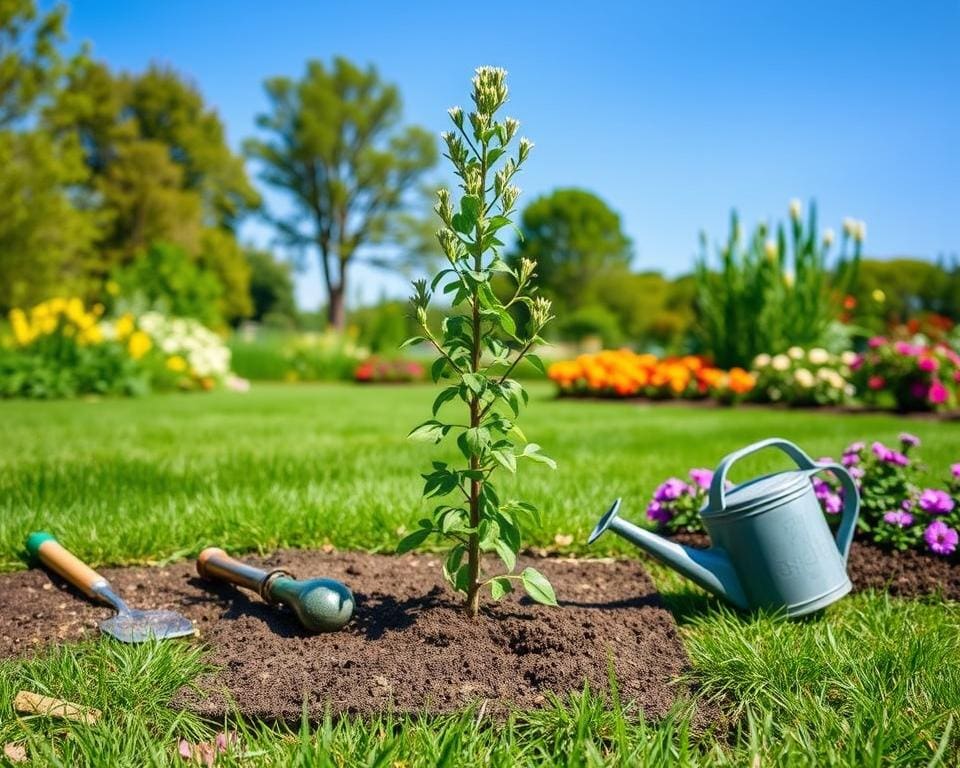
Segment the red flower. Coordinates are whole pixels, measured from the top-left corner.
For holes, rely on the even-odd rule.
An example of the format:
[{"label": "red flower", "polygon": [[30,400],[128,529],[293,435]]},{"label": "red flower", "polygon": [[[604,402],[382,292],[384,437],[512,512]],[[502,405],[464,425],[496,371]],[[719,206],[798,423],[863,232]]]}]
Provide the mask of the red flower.
[{"label": "red flower", "polygon": [[885,385],[885,379],[881,376],[876,375],[869,377],[867,384],[871,390],[878,390],[882,389]]}]

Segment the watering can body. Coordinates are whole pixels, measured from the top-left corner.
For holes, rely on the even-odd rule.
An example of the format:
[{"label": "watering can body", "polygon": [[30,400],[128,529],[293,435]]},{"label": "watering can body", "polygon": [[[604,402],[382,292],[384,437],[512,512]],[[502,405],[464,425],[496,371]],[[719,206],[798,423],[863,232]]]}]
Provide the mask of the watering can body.
[{"label": "watering can body", "polygon": [[[706,551],[685,547],[619,518],[619,499],[597,525],[590,542],[608,527],[708,590],[744,609],[764,608],[783,611],[790,616],[800,616],[822,609],[848,593],[851,588],[846,563],[859,509],[859,497],[855,483],[843,465],[815,462],[790,441],[774,438],[756,443],[733,453],[722,460],[714,474],[707,503],[701,511],[701,518],[712,544]],[[778,447],[794,459],[799,468],[754,479],[731,489],[726,488],[727,471],[736,460],[766,447]],[[811,483],[812,475],[829,471],[841,481],[843,505],[838,532],[832,533],[825,520]]]}]

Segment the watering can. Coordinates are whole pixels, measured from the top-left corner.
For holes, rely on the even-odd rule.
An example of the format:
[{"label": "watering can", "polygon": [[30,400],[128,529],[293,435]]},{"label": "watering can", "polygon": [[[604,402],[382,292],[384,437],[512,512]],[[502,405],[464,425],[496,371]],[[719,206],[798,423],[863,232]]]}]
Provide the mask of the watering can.
[{"label": "watering can", "polygon": [[[706,550],[683,546],[619,518],[620,498],[598,522],[587,543],[592,543],[608,528],[712,593],[743,609],[781,609],[789,616],[800,616],[820,610],[847,594],[852,587],[845,568],[859,509],[859,496],[855,482],[846,469],[840,464],[815,462],[797,446],[785,439],[771,438],[750,445],[726,456],[719,464],[711,481],[708,500],[699,513],[712,543]],[[726,476],[733,462],[769,446],[779,448],[794,460],[799,468],[759,477],[732,488],[726,488]],[[810,481],[813,475],[826,471],[835,474],[843,489],[843,512],[835,537],[829,529]]]}]

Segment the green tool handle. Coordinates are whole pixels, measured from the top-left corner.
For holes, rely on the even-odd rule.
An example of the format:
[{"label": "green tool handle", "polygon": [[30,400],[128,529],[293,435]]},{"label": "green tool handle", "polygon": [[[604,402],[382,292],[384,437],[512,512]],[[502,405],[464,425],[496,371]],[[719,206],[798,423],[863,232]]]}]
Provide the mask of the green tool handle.
[{"label": "green tool handle", "polygon": [[91,598],[102,600],[96,588],[108,584],[107,580],[61,545],[52,534],[45,532],[32,532],[27,538],[26,547],[29,554]]}]

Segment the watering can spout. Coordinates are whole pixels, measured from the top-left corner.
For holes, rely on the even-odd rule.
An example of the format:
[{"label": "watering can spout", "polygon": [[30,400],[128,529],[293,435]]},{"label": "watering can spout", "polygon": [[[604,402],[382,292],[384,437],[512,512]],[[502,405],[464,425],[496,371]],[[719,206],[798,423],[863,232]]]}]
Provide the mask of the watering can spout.
[{"label": "watering can spout", "polygon": [[698,549],[684,546],[666,539],[650,531],[635,525],[619,517],[621,499],[618,498],[601,519],[588,539],[588,543],[592,543],[604,532],[609,529],[637,546],[661,562],[677,571],[708,591],[741,608],[748,608],[748,603],[738,577],[727,554],[718,548]]}]

